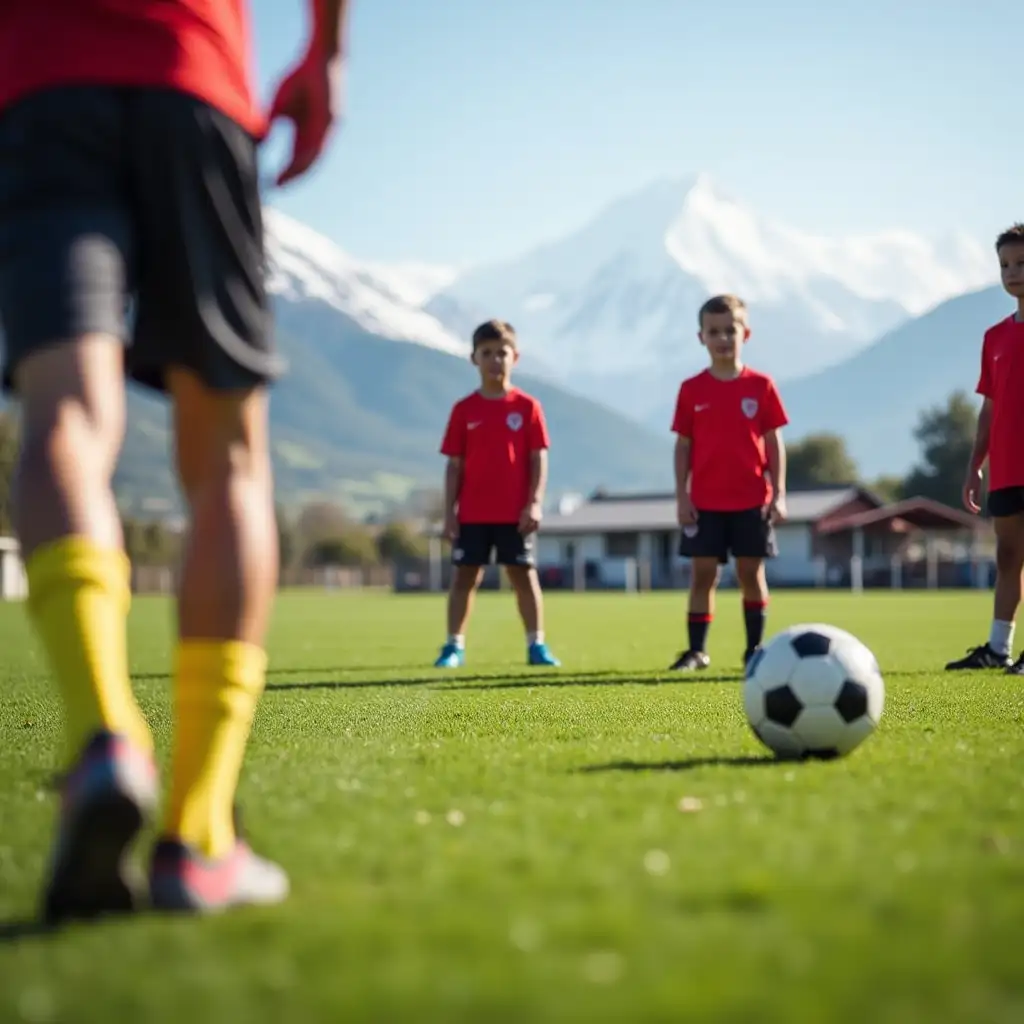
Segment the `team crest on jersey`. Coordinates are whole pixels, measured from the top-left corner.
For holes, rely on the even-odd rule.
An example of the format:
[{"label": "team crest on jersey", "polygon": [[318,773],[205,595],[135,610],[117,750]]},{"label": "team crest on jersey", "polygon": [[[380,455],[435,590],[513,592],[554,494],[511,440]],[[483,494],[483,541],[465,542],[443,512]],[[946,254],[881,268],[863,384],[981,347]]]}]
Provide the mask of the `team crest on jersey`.
[{"label": "team crest on jersey", "polygon": [[758,412],[758,403],[756,399],[752,398],[745,398],[741,400],[741,411],[748,419],[752,419]]},{"label": "team crest on jersey", "polygon": [[509,429],[516,431],[520,430],[523,424],[523,418],[521,414],[516,412],[508,414],[506,422]]}]

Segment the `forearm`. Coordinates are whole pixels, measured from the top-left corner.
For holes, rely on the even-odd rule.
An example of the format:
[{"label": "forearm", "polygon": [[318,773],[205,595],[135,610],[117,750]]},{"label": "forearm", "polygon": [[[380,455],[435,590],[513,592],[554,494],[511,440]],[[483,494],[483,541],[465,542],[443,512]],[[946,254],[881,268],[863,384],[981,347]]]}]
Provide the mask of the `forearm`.
[{"label": "forearm", "polygon": [[446,467],[444,485],[444,506],[445,514],[454,514],[456,510],[462,481],[462,466],[460,461],[450,460]]},{"label": "forearm", "polygon": [[768,466],[768,471],[771,478],[774,495],[778,497],[786,494],[786,473],[787,469],[785,444],[780,434],[776,431],[771,433],[766,439],[766,451]]},{"label": "forearm", "polygon": [[531,453],[530,466],[530,477],[528,497],[528,504],[542,504],[546,487],[548,471],[547,450],[538,450]]},{"label": "forearm", "polygon": [[978,473],[982,468],[988,455],[991,425],[991,407],[987,400],[980,411],[970,458],[969,469],[970,473]]},{"label": "forearm", "polygon": [[315,45],[329,56],[336,57],[344,57],[346,50],[346,34],[348,13],[351,5],[350,0],[310,0],[313,26],[313,37]]},{"label": "forearm", "polygon": [[676,493],[677,501],[686,495],[690,471],[691,452],[689,440],[681,437],[676,441],[674,457],[674,466]]}]

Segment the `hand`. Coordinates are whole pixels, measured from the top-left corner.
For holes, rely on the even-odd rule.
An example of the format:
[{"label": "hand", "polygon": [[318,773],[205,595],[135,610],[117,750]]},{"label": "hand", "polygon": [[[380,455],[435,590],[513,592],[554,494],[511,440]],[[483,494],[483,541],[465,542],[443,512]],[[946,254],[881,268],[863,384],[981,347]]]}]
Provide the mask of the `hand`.
[{"label": "hand", "polygon": [[278,86],[270,111],[270,122],[283,118],[292,122],[295,128],[290,162],[275,180],[279,187],[298,178],[311,168],[322,153],[335,121],[341,118],[344,107],[343,58],[320,51],[313,45],[298,65],[292,69]]},{"label": "hand", "polygon": [[688,494],[677,497],[677,518],[680,526],[688,526],[693,525],[697,522],[698,514]]},{"label": "hand", "polygon": [[767,517],[769,522],[774,525],[785,521],[787,514],[786,502],[784,494],[779,494],[774,497],[767,510]]},{"label": "hand", "polygon": [[964,482],[962,490],[962,500],[965,507],[974,514],[980,514],[981,508],[978,499],[980,495],[982,483],[982,473],[980,468],[975,470],[969,470]]},{"label": "hand", "polygon": [[522,511],[518,527],[520,533],[525,536],[535,532],[539,527],[542,516],[542,509],[539,502],[533,502]]},{"label": "hand", "polygon": [[446,539],[453,543],[457,541],[460,532],[458,519],[455,511],[449,511],[445,516],[443,531]]}]

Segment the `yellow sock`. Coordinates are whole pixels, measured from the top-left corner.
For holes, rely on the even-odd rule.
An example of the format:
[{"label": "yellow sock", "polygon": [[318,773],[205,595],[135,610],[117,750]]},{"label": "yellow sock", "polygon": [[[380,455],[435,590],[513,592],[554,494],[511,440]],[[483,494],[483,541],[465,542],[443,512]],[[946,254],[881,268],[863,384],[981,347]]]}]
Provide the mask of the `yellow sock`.
[{"label": "yellow sock", "polygon": [[215,858],[228,854],[234,846],[233,803],[256,706],[264,687],[267,658],[261,647],[241,642],[183,641],[177,651],[175,690],[176,731],[172,783],[165,833],[199,849],[204,855]]},{"label": "yellow sock", "polygon": [[28,610],[46,651],[64,701],[68,757],[74,760],[93,733],[102,729],[125,734],[149,751],[153,749],[150,730],[132,694],[127,655],[127,617],[130,604],[130,564],[123,551],[99,547],[84,537],[67,537],[37,549],[25,565],[28,585]]}]

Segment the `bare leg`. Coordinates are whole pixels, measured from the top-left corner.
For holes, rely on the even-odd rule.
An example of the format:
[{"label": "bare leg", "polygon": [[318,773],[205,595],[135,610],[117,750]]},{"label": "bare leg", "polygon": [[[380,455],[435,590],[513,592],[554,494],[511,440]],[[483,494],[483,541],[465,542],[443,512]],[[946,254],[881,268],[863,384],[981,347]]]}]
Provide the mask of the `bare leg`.
[{"label": "bare leg", "polygon": [[477,588],[482,577],[483,568],[474,566],[459,566],[455,569],[448,598],[447,621],[449,636],[464,636],[470,615]]}]

